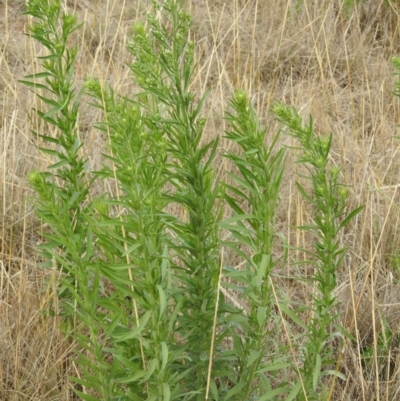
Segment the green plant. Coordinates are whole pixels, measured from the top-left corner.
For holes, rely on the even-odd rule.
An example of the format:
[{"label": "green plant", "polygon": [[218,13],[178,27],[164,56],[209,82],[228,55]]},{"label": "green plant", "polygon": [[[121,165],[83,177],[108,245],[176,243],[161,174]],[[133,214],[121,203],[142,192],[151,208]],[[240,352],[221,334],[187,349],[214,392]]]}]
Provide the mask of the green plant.
[{"label": "green plant", "polygon": [[[49,55],[42,57],[43,72],[26,77],[22,82],[33,89],[50,110],[36,112],[54,133],[40,136],[46,145],[40,149],[57,160],[45,173],[33,171],[28,179],[38,195],[37,212],[49,228],[42,250],[44,266],[61,270],[58,292],[62,314],[69,327],[67,334],[76,340],[79,370],[75,391],[83,400],[205,400],[267,400],[285,397],[287,401],[302,397],[312,399],[321,387],[321,379],[334,358],[331,340],[338,335],[325,330],[334,324],[336,272],[346,250],[338,245],[338,233],[359,210],[345,215],[345,189],[338,183],[339,169],[325,170],[332,139],[314,138],[311,124],[303,130],[298,114],[278,105],[274,110],[300,141],[304,155],[302,162],[309,163],[315,198],[311,198],[299,184],[299,189],[315,209],[315,224],[305,228],[316,234],[314,281],[318,290],[314,296],[313,318],[309,329],[274,293],[272,271],[285,261],[285,253],[277,256],[277,242],[285,248],[285,239],[274,230],[285,151],[278,148],[278,135],[267,145],[268,138],[245,94],[239,90],[233,97],[227,119],[230,125],[225,137],[239,145],[240,154],[225,153],[239,173],[229,173],[232,184],[220,183],[214,168],[219,137],[208,141],[203,137],[205,118],[201,115],[205,96],[198,99],[190,89],[195,69],[193,43],[189,41],[190,15],[184,12],[184,0],[169,0],[152,3],[154,13],[147,14],[147,25],[136,23],[128,48],[135,61],[129,66],[139,90],[137,94],[125,98],[91,77],[85,82],[84,90],[104,113],[104,121],[97,125],[109,145],[101,171],[89,171],[77,129],[77,117],[83,91],[74,87],[73,66],[78,49],[68,47],[68,38],[78,28],[76,18],[62,12],[59,0],[29,0],[26,13],[38,19],[30,27],[31,35],[48,49]],[[292,361],[291,350],[279,343],[283,312],[302,327],[308,340],[300,355],[303,364],[300,370]],[[114,195],[96,194],[92,186],[95,179],[115,182]],[[227,248],[246,263],[243,270],[226,266],[222,257]],[[221,289],[225,286],[241,295],[244,309],[229,303]],[[229,207],[233,217],[222,220],[223,207]],[[223,231],[230,237],[223,240]],[[233,347],[226,346],[232,339]]]},{"label": "green plant", "polygon": [[[223,313],[224,303],[217,304],[217,288],[220,277],[220,246],[218,222],[221,215],[220,193],[221,187],[215,178],[212,163],[217,150],[218,138],[205,143],[201,143],[205,120],[200,114],[205,96],[197,102],[190,88],[194,65],[193,57],[194,47],[193,42],[187,41],[190,24],[190,15],[182,11],[183,1],[152,4],[165,19],[160,23],[149,13],[148,18],[152,41],[148,40],[147,33],[140,24],[135,27],[135,36],[129,47],[136,60],[132,67],[133,73],[144,92],[151,94],[151,104],[166,105],[164,114],[160,109],[155,110],[156,116],[154,124],[165,136],[168,146],[169,160],[173,160],[166,172],[166,179],[174,188],[166,194],[168,200],[179,207],[183,212],[184,219],[173,219],[168,226],[174,234],[174,239],[170,245],[173,250],[172,259],[180,261],[174,265],[174,277],[184,288],[173,301],[182,306],[177,321],[177,334],[184,340],[184,348],[186,355],[185,370],[191,373],[191,379],[186,381],[186,387],[196,395],[196,399],[203,399],[211,380],[209,373],[214,358],[214,368],[218,368],[218,359],[214,357],[215,348],[224,336],[217,334],[220,323],[218,317]],[[157,64],[158,59],[160,70],[149,77],[148,72],[152,65]]]},{"label": "green plant", "polygon": [[[44,234],[47,242],[41,246],[42,254],[46,261],[43,266],[60,269],[64,274],[58,290],[65,325],[68,336],[72,332],[83,348],[87,348],[98,362],[85,371],[87,380],[80,383],[84,385],[90,382],[92,386],[98,388],[104,398],[108,398],[109,378],[101,364],[104,359],[101,338],[101,325],[97,318],[97,299],[100,283],[99,271],[94,267],[95,249],[92,231],[86,217],[92,206],[89,197],[90,186],[93,180],[89,179],[86,169],[87,161],[81,154],[82,143],[79,138],[77,122],[81,94],[73,87],[73,66],[78,48],[68,48],[67,43],[70,36],[78,27],[76,18],[67,14],[60,15],[60,4],[56,2],[34,1],[28,3],[26,13],[35,17],[38,21],[29,26],[29,30],[34,38],[48,49],[50,55],[40,57],[44,71],[27,77],[21,82],[46,94],[36,96],[52,108],[46,112],[36,110],[38,114],[48,125],[57,128],[58,136],[38,135],[47,146],[39,148],[44,152],[56,158],[57,162],[51,165],[47,173],[31,172],[28,178],[38,195],[36,211],[51,230]],[[93,399],[78,390],[83,399]],[[45,84],[36,83],[38,78],[45,79]],[[89,360],[82,355],[82,360]]]},{"label": "green plant", "polygon": [[[224,274],[240,284],[230,286],[249,302],[248,312],[241,323],[242,332],[233,332],[232,335],[238,360],[238,373],[235,386],[231,391],[236,391],[235,400],[247,400],[252,395],[257,394],[259,400],[270,399],[275,395],[286,393],[291,389],[285,384],[274,386],[270,383],[273,377],[269,378],[263,372],[279,372],[289,366],[286,353],[270,359],[265,359],[265,355],[272,354],[274,349],[281,348],[276,342],[276,329],[279,325],[279,318],[274,312],[274,302],[270,279],[271,272],[281,260],[274,256],[274,247],[277,237],[274,228],[284,161],[284,149],[275,150],[279,135],[275,136],[270,147],[266,145],[266,129],[262,129],[254,109],[244,92],[238,91],[230,102],[233,112],[226,115],[231,127],[225,136],[241,148],[241,154],[226,153],[225,157],[232,161],[240,174],[228,174],[234,185],[227,185],[227,191],[225,198],[234,213],[233,217],[220,224],[229,230],[236,241],[228,244],[239,256],[244,256],[246,266],[244,270],[227,269]],[[247,212],[242,208],[243,203],[247,203],[248,208]],[[243,245],[247,247],[247,253],[242,252]],[[275,320],[275,324],[271,326],[271,321]],[[255,387],[254,382],[259,383]]]},{"label": "green plant", "polygon": [[[189,88],[193,65],[193,45],[186,40],[191,18],[182,11],[182,2],[164,2],[163,7],[153,4],[162,14],[164,25],[149,14],[150,33],[140,24],[136,24],[129,48],[136,60],[130,67],[143,91],[135,101],[121,98],[92,79],[85,83],[86,88],[106,114],[106,121],[98,126],[107,135],[110,146],[109,164],[93,175],[102,179],[114,179],[117,183],[117,196],[111,200],[103,196],[91,202],[88,197],[89,187],[68,189],[70,181],[86,184],[85,162],[80,160],[78,152],[81,147],[76,127],[79,98],[74,101],[73,66],[76,50],[67,48],[67,38],[76,28],[75,19],[61,13],[59,1],[38,2],[30,1],[26,13],[40,19],[29,28],[34,38],[47,47],[50,52],[42,66],[49,71],[26,77],[35,81],[21,81],[33,88],[48,91],[48,98],[38,94],[39,98],[55,107],[48,113],[37,111],[45,121],[60,130],[57,137],[41,136],[48,142],[64,148],[65,154],[47,147],[43,151],[59,159],[48,173],[31,172],[29,179],[39,196],[39,214],[51,229],[43,256],[57,261],[66,270],[60,285],[59,297],[65,288],[71,292],[74,301],[71,313],[81,324],[82,330],[75,328],[74,335],[86,353],[80,353],[80,365],[84,373],[82,378],[73,379],[85,389],[77,392],[83,399],[94,399],[88,388],[106,399],[123,396],[129,399],[160,397],[164,399],[204,398],[210,357],[215,349],[209,341],[218,328],[214,323],[217,285],[219,278],[218,199],[221,187],[214,181],[211,165],[218,143],[217,139],[200,146],[204,120],[200,116],[201,102],[197,105]],[[163,211],[171,202],[180,205],[187,213],[188,221],[181,221]],[[175,190],[166,192],[165,186],[168,181]],[[188,373],[184,388],[180,389],[180,384]],[[35,82],[44,77],[47,85]],[[113,209],[118,217],[109,217]],[[166,237],[167,229],[175,235]]]},{"label": "green plant", "polygon": [[332,348],[328,346],[331,341],[347,334],[343,328],[335,323],[336,332],[331,331],[336,317],[334,310],[337,304],[336,298],[333,293],[336,287],[337,273],[345,255],[346,248],[340,246],[340,232],[363,208],[359,207],[349,213],[346,210],[347,189],[339,181],[340,169],[336,167],[328,167],[328,158],[332,142],[332,135],[325,137],[318,137],[314,135],[312,117],[308,124],[304,125],[301,118],[295,109],[281,104],[276,103],[273,108],[274,113],[279,121],[288,127],[288,134],[297,139],[301,153],[297,162],[305,165],[309,175],[305,177],[312,182],[312,196],[309,195],[301,184],[297,182],[297,187],[304,197],[314,208],[314,224],[299,227],[315,235],[315,252],[304,250],[314,259],[310,261],[316,267],[312,278],[316,287],[316,291],[313,295],[312,318],[310,324],[310,331],[307,335],[308,340],[303,352],[303,365],[301,369],[301,374],[304,379],[303,386],[304,399],[318,399],[320,378],[324,375],[339,373],[329,370],[324,370],[334,363]]}]

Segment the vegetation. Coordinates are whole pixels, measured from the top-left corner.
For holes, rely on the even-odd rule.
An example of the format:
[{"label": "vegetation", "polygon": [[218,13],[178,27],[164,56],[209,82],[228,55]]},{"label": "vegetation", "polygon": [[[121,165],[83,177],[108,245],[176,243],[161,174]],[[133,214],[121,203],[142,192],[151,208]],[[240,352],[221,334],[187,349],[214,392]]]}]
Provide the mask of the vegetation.
[{"label": "vegetation", "polygon": [[[43,388],[28,389],[17,354],[13,368],[8,363],[2,391],[6,399],[65,399],[71,398],[70,390],[83,400],[201,399],[230,400],[324,400],[351,397],[364,400],[368,391],[379,399],[395,399],[396,388],[389,384],[397,375],[395,350],[397,339],[393,324],[383,310],[374,306],[379,276],[370,264],[359,280],[350,268],[356,248],[346,237],[358,227],[366,228],[355,186],[345,185],[347,157],[342,151],[339,162],[334,149],[336,134],[319,135],[311,117],[306,124],[297,109],[280,101],[271,104],[268,130],[248,94],[262,86],[233,91],[224,113],[225,128],[210,127],[213,95],[201,90],[202,63],[195,63],[200,50],[190,38],[195,28],[182,0],[153,1],[145,23],[135,22],[127,47],[131,60],[128,65],[133,81],[128,90],[105,83],[100,74],[90,74],[83,83],[78,77],[80,44],[76,43],[83,29],[74,14],[65,13],[59,0],[29,1],[25,14],[34,17],[29,26],[30,35],[47,50],[38,57],[41,68],[19,81],[32,90],[38,100],[31,117],[32,135],[48,162],[29,171],[28,180],[36,195],[31,195],[40,220],[29,219],[33,232],[41,226],[40,254],[32,275],[41,266],[38,290],[44,277],[47,290],[37,295],[36,313],[27,327],[39,333],[61,354],[57,361],[39,356],[41,370],[57,366],[56,374]],[[368,286],[372,294],[370,343],[360,336],[360,306]],[[370,231],[370,248],[380,245],[394,198],[384,194],[384,185],[374,185],[371,192],[391,201],[381,232]],[[285,199],[292,173],[288,166],[296,172],[297,203],[295,225]],[[80,119],[99,109],[93,132],[102,137],[93,150],[93,137],[85,135]],[[393,287],[397,284],[395,231],[386,264]],[[360,384],[348,392],[346,376],[360,370]],[[14,349],[21,349],[21,326],[6,325],[6,333],[18,332]],[[7,278],[6,295],[15,291],[9,264],[2,274]],[[371,390],[364,377],[372,372],[375,376]],[[371,229],[379,224],[372,217],[371,205],[365,202],[371,217]],[[24,279],[21,273],[19,299],[22,303]],[[276,64],[270,79],[280,79]],[[355,354],[354,364],[343,356]],[[27,216],[21,234],[26,237]],[[301,19],[302,9],[297,6],[297,19]],[[249,69],[242,78],[253,78]],[[371,264],[377,258],[375,250],[371,255]],[[349,291],[342,291],[347,279]],[[238,71],[244,66],[236,59]],[[273,119],[284,125],[282,131]]]}]

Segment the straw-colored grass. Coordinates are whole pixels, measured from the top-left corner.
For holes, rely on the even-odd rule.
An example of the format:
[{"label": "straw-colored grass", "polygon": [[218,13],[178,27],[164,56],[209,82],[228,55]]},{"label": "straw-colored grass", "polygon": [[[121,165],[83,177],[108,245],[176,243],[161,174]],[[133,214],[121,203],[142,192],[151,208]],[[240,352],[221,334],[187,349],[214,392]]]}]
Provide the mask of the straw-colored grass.
[{"label": "straw-colored grass", "polygon": [[[394,139],[400,119],[399,101],[392,93],[395,80],[390,60],[392,56],[400,53],[400,10],[395,1],[371,0],[358,1],[360,6],[343,11],[340,0],[193,0],[188,2],[194,20],[192,34],[195,41],[199,68],[194,86],[197,92],[210,91],[206,104],[207,120],[206,131],[210,137],[224,133],[223,111],[228,108],[227,100],[235,89],[243,89],[252,96],[255,107],[272,134],[279,128],[268,110],[277,99],[296,106],[305,118],[311,113],[318,132],[333,133],[332,162],[343,165],[343,181],[350,185],[349,210],[363,204],[366,208],[351,223],[343,234],[342,243],[350,248],[339,274],[340,321],[358,341],[347,342],[341,357],[339,369],[347,378],[347,383],[337,380],[332,400],[400,400],[400,355],[399,350],[400,297],[399,168],[399,143]],[[36,57],[44,51],[25,35],[27,18],[20,15],[24,7],[23,0],[0,0],[0,115],[0,179],[2,191],[0,207],[0,399],[7,401],[32,400],[75,400],[68,381],[68,372],[76,375],[74,361],[68,359],[70,346],[61,336],[55,319],[44,318],[45,307],[56,299],[43,283],[45,278],[55,280],[51,273],[36,268],[38,258],[35,246],[41,242],[41,225],[32,212],[26,175],[33,168],[41,169],[49,163],[36,148],[40,141],[30,131],[47,129],[32,110],[39,100],[17,80],[38,69]],[[131,60],[125,47],[132,23],[144,15],[149,1],[101,0],[65,0],[65,7],[76,12],[85,25],[75,36],[80,51],[76,65],[77,82],[91,75],[107,82],[125,94],[134,88],[126,64]],[[292,227],[309,222],[309,213],[294,186],[298,166],[289,159],[281,191],[278,227],[288,236],[291,246],[311,247],[310,239]],[[97,167],[103,145],[93,124],[101,118],[88,106],[80,115],[80,134],[85,141],[90,163]],[[275,272],[275,279],[291,299],[307,302],[311,289],[303,282],[278,278],[280,272]],[[306,257],[293,250],[289,256],[286,273],[307,275],[311,273],[289,263]],[[391,344],[386,350],[380,337],[385,323],[392,336]],[[362,359],[368,351],[371,360]],[[221,139],[220,147],[227,147]]]}]

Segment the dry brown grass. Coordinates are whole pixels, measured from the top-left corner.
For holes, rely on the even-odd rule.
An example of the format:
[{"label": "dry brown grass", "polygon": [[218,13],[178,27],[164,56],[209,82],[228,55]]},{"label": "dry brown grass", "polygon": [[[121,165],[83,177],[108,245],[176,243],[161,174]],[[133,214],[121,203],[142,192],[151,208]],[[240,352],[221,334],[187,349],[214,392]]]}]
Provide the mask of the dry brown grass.
[{"label": "dry brown grass", "polygon": [[[395,1],[367,0],[346,16],[340,9],[340,0],[193,0],[188,2],[194,17],[192,34],[197,43],[199,70],[194,86],[199,92],[209,88],[210,94],[206,104],[208,135],[222,135],[224,130],[223,110],[227,109],[227,100],[234,89],[243,88],[253,96],[255,106],[273,134],[278,128],[267,110],[276,98],[296,106],[304,117],[312,113],[318,132],[334,132],[332,162],[343,165],[343,179],[351,186],[350,209],[365,203],[365,209],[346,230],[341,241],[350,248],[340,274],[338,294],[342,302],[339,318],[358,341],[348,343],[342,354],[340,369],[348,378],[347,383],[337,380],[331,400],[400,400],[400,355],[398,345],[400,337],[400,263],[391,255],[399,253],[399,143],[394,140],[400,120],[399,102],[392,94],[394,79],[390,62],[391,56],[400,53],[400,9]],[[24,6],[24,0],[0,0],[0,108],[0,178],[2,193],[0,200],[0,398],[5,401],[34,400],[74,400],[67,378],[68,369],[74,370],[74,362],[68,359],[69,346],[60,336],[55,319],[45,317],[43,312],[52,298],[51,286],[43,286],[43,280],[52,274],[36,267],[37,256],[35,245],[41,241],[41,227],[32,212],[25,175],[34,167],[43,168],[48,162],[35,148],[39,141],[29,130],[45,130],[32,110],[38,100],[17,80],[38,69],[36,57],[44,51],[24,35],[27,18],[19,16]],[[97,76],[127,94],[133,88],[126,64],[130,59],[125,47],[131,24],[145,13],[148,1],[102,0],[67,0],[64,6],[75,11],[86,24],[75,38],[81,49],[75,71],[78,84],[87,76]],[[289,226],[309,221],[309,212],[294,188],[296,167],[289,157],[282,193],[279,224],[292,245],[310,247],[309,239]],[[99,115],[86,105],[81,112],[81,131],[92,166],[97,166],[102,145],[100,135],[92,127]],[[311,289],[297,282],[276,278],[276,286],[284,287],[289,297],[306,301]],[[393,344],[383,360],[378,358],[380,350],[378,334],[382,325],[382,319],[386,319],[393,333]],[[359,354],[372,346],[373,360],[370,366],[363,366]],[[290,261],[304,257],[297,252],[291,252],[287,269],[290,274],[310,274],[291,267]],[[296,3],[301,5],[298,12],[293,12]]]}]

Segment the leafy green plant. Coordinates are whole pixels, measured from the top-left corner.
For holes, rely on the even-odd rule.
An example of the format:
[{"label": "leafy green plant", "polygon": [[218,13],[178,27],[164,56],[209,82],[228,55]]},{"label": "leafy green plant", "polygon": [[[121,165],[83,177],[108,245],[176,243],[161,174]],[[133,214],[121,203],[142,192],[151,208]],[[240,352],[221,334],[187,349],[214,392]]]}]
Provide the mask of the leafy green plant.
[{"label": "leafy green plant", "polygon": [[[215,177],[212,164],[218,145],[218,137],[206,143],[201,143],[205,120],[201,115],[201,108],[205,97],[195,102],[195,95],[190,89],[194,63],[193,58],[194,46],[193,42],[187,41],[190,24],[190,15],[180,10],[182,2],[169,1],[155,6],[158,11],[167,13],[171,22],[171,29],[158,23],[152,15],[147,16],[154,42],[148,45],[142,25],[136,26],[135,39],[129,47],[137,61],[132,66],[133,73],[145,92],[152,93],[156,104],[167,104],[165,114],[156,123],[158,129],[165,134],[168,145],[169,156],[174,160],[174,164],[168,167],[167,179],[174,187],[173,193],[167,194],[169,200],[179,206],[188,218],[184,220],[175,220],[170,226],[176,239],[172,245],[180,264],[176,265],[177,279],[184,284],[186,294],[178,321],[180,335],[186,339],[186,351],[190,358],[186,365],[188,369],[192,365],[197,379],[193,382],[193,392],[206,386],[207,373],[210,355],[210,341],[213,325],[217,287],[220,269],[220,246],[218,222],[221,215],[221,205],[219,201],[221,188]],[[149,81],[148,71],[150,67],[149,62],[154,63],[159,60],[160,73],[152,76]],[[204,395],[200,393],[197,399],[203,399]]]},{"label": "leafy green plant", "polygon": [[[83,400],[227,400],[314,399],[321,386],[321,379],[334,358],[331,340],[339,335],[330,331],[334,323],[336,271],[345,253],[337,239],[340,231],[359,210],[345,214],[346,191],[339,183],[339,170],[326,168],[332,138],[315,138],[311,124],[305,128],[294,110],[276,106],[274,111],[299,140],[303,154],[302,162],[308,165],[314,192],[311,196],[299,184],[299,189],[315,209],[315,224],[304,228],[316,234],[315,271],[313,279],[316,285],[312,321],[307,326],[277,297],[273,284],[273,270],[285,261],[285,252],[278,254],[277,245],[286,250],[285,238],[274,230],[286,150],[278,147],[279,134],[268,145],[267,130],[262,128],[249,99],[240,90],[233,96],[227,119],[230,125],[225,138],[236,143],[241,151],[224,155],[237,170],[229,175],[231,184],[220,183],[214,168],[219,141],[204,139],[203,95],[200,99],[190,90],[195,69],[193,43],[189,41],[190,15],[184,12],[184,0],[169,0],[151,3],[154,12],[147,15],[147,25],[136,23],[128,47],[134,59],[130,67],[139,92],[126,98],[91,77],[80,91],[74,86],[73,67],[77,50],[68,46],[70,36],[78,27],[76,18],[62,12],[60,0],[29,0],[26,14],[37,18],[30,28],[31,36],[47,48],[49,54],[41,58],[44,71],[27,77],[22,82],[32,88],[49,111],[35,110],[52,132],[39,136],[44,143],[42,151],[56,159],[45,174],[34,170],[28,177],[37,194],[37,213],[48,226],[47,241],[42,247],[43,266],[60,270],[61,276],[58,291],[64,321],[69,324],[68,334],[78,342],[79,377],[74,377],[75,391]],[[89,171],[78,132],[77,117],[84,90],[104,113],[104,121],[97,124],[109,146],[101,171]],[[284,313],[302,326],[307,339],[305,347],[290,350],[279,342]],[[96,179],[115,182],[115,193],[96,195],[92,185]],[[222,257],[227,249],[245,262],[244,270],[227,266]],[[223,286],[241,297],[243,308],[227,300]],[[301,369],[293,364],[291,352],[300,352]],[[222,220],[224,207],[229,207],[233,217]]]},{"label": "leafy green plant", "polygon": [[[332,142],[332,135],[325,137],[318,137],[314,134],[312,117],[308,124],[304,125],[301,118],[295,109],[276,102],[273,108],[274,115],[288,128],[288,134],[296,138],[299,144],[300,154],[298,162],[305,165],[309,175],[305,177],[312,182],[312,197],[301,184],[297,182],[297,187],[304,197],[314,207],[314,223],[300,228],[313,234],[315,238],[315,252],[305,250],[313,259],[309,261],[316,267],[312,279],[315,283],[316,291],[313,295],[312,311],[314,315],[310,323],[310,331],[307,335],[308,340],[303,352],[303,365],[301,369],[301,374],[304,379],[303,386],[304,399],[318,399],[320,378],[324,375],[338,373],[327,369],[333,364],[332,353],[332,348],[328,346],[331,341],[343,335],[347,335],[343,328],[334,323],[336,316],[334,312],[337,303],[334,291],[336,287],[337,273],[345,255],[346,248],[340,246],[339,232],[363,209],[359,207],[349,213],[346,210],[347,189],[339,181],[340,169],[336,167],[328,167],[328,158]],[[337,331],[332,332],[333,324]]]},{"label": "leafy green plant", "polygon": [[[43,152],[56,158],[56,163],[49,166],[49,171],[45,173],[34,171],[30,173],[28,179],[38,195],[36,207],[37,213],[51,230],[44,234],[47,242],[41,246],[42,254],[46,261],[41,265],[51,268],[58,268],[64,273],[63,279],[58,288],[58,296],[61,301],[62,313],[68,336],[73,330],[75,338],[96,358],[97,363],[90,366],[85,372],[88,379],[80,384],[86,385],[88,381],[96,387],[105,399],[109,397],[108,378],[101,363],[103,359],[102,344],[100,340],[101,325],[97,319],[97,297],[100,284],[99,270],[93,268],[95,253],[94,241],[91,228],[85,216],[91,209],[89,191],[93,180],[89,178],[86,169],[87,161],[81,154],[82,144],[80,140],[77,125],[80,97],[73,85],[73,66],[78,48],[68,48],[67,43],[70,36],[79,26],[75,17],[64,13],[60,18],[60,2],[33,1],[27,4],[26,14],[34,16],[38,21],[29,26],[29,30],[34,38],[49,50],[49,55],[40,57],[44,71],[27,77],[22,82],[37,91],[43,91],[44,95],[37,93],[38,98],[51,107],[47,112],[36,110],[38,114],[48,125],[56,128],[57,136],[37,135],[48,146],[40,148]],[[77,390],[83,399],[92,399],[88,396]],[[41,84],[36,81],[44,78],[45,84]]]},{"label": "leafy green plant", "polygon": [[[275,136],[270,147],[266,145],[266,129],[262,129],[254,109],[244,92],[238,91],[230,102],[233,112],[226,115],[231,127],[225,136],[241,148],[241,154],[226,153],[225,157],[232,161],[240,174],[229,174],[234,185],[227,185],[227,191],[225,198],[234,213],[233,217],[220,224],[229,230],[236,241],[228,245],[240,256],[244,256],[246,263],[245,270],[229,269],[224,274],[240,284],[230,286],[249,302],[248,312],[241,323],[242,329],[246,334],[242,339],[236,331],[232,335],[238,360],[238,373],[235,386],[231,391],[238,390],[235,399],[240,400],[248,399],[252,395],[257,394],[259,400],[270,399],[275,395],[283,394],[289,390],[285,383],[272,389],[271,380],[263,372],[278,372],[289,366],[286,354],[270,359],[265,359],[265,355],[274,353],[270,351],[277,346],[274,333],[279,325],[279,320],[274,311],[275,304],[270,281],[271,272],[281,260],[274,256],[274,245],[278,235],[274,232],[276,212],[279,200],[279,192],[283,171],[284,149],[275,150],[279,135]],[[242,206],[245,202],[248,206],[248,212]],[[247,247],[247,253],[242,252],[243,245]],[[275,325],[271,327],[270,321],[275,319]],[[255,380],[259,385],[254,386]]]},{"label": "leafy green plant", "polygon": [[[96,80],[89,79],[84,86],[106,114],[106,121],[97,127],[106,133],[110,146],[109,162],[94,176],[117,181],[117,196],[111,200],[103,196],[91,202],[88,198],[89,184],[78,193],[78,189],[68,191],[69,180],[86,183],[85,161],[80,162],[78,152],[81,147],[75,123],[80,101],[75,101],[69,114],[67,106],[74,101],[73,66],[76,50],[67,49],[67,38],[76,28],[74,19],[61,13],[59,1],[38,2],[30,1],[26,13],[40,19],[30,29],[34,38],[47,47],[50,53],[43,65],[49,72],[29,76],[22,82],[36,89],[47,91],[48,98],[38,94],[39,98],[54,107],[49,113],[37,111],[45,121],[59,129],[57,137],[43,136],[46,141],[64,149],[69,158],[57,150],[46,148],[41,149],[59,159],[48,173],[31,172],[29,179],[39,196],[39,214],[51,229],[43,256],[57,261],[66,270],[59,288],[69,290],[74,298],[73,314],[87,330],[76,328],[74,335],[86,353],[79,354],[83,377],[73,379],[85,389],[77,392],[83,399],[94,399],[88,388],[105,398],[125,396],[129,399],[160,397],[164,399],[204,398],[210,359],[219,340],[218,335],[212,344],[210,339],[217,330],[215,319],[217,285],[220,273],[218,226],[220,186],[214,179],[211,164],[217,149],[218,140],[200,146],[204,121],[200,114],[202,102],[196,103],[189,87],[193,66],[193,45],[186,40],[191,18],[182,11],[182,2],[164,2],[163,7],[153,4],[172,25],[163,25],[149,13],[150,32],[137,23],[129,48],[135,58],[131,68],[137,82],[144,92],[133,101],[116,96],[111,88],[104,89]],[[189,219],[184,221],[164,212],[171,202],[186,210]],[[66,120],[65,126],[61,124],[62,120],[53,118],[57,112]],[[164,189],[167,182],[173,185],[174,191]],[[48,86],[35,82],[44,77]],[[180,389],[180,385],[187,374],[186,385]],[[59,184],[55,183],[59,176],[65,179]],[[175,235],[165,236],[168,228]],[[70,215],[74,220],[64,221]]]},{"label": "leafy green plant", "polygon": [[[82,218],[91,183],[85,171],[86,160],[81,153],[82,144],[77,131],[77,124],[80,95],[75,93],[72,80],[73,66],[77,52],[77,48],[67,49],[67,42],[70,35],[79,28],[75,17],[65,14],[62,19],[60,32],[56,29],[59,23],[59,9],[57,5],[44,2],[33,2],[28,4],[26,13],[37,18],[41,22],[36,22],[29,26],[29,30],[35,39],[49,50],[50,55],[40,57],[44,71],[27,77],[20,81],[31,88],[45,92],[46,96],[37,93],[38,98],[51,107],[47,112],[36,110],[39,116],[50,126],[56,127],[59,133],[57,137],[34,133],[47,146],[39,148],[42,152],[56,158],[57,162],[49,166],[50,171],[46,173],[32,172],[29,178],[37,192],[42,194],[37,210],[42,217],[49,219],[49,223],[61,228],[60,236],[70,238],[83,232],[85,237],[87,228]],[[58,243],[56,238],[50,239],[54,248],[65,247],[67,253],[70,249],[62,241]],[[44,79],[46,84],[39,84],[36,79]],[[51,252],[49,246],[45,246],[47,250]],[[48,266],[52,267],[52,262],[48,262]],[[50,172],[56,170],[56,175]],[[57,145],[54,149],[51,144]],[[80,245],[76,244],[78,250]]]}]

